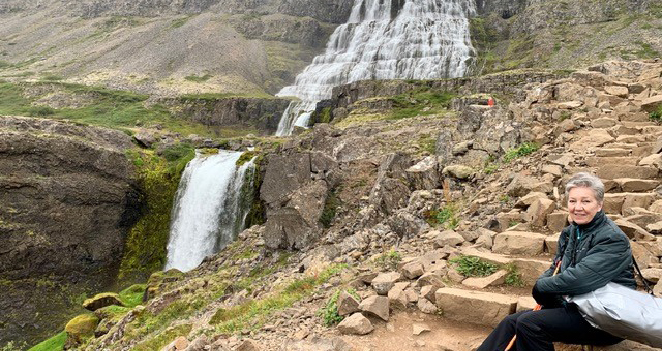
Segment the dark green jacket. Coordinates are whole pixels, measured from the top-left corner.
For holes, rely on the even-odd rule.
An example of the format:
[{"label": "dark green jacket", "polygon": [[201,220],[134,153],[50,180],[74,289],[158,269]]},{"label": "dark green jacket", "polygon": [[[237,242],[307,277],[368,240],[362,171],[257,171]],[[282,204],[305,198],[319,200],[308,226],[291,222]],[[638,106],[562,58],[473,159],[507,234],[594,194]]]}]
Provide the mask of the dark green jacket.
[{"label": "dark green jacket", "polygon": [[[612,282],[635,288],[636,284],[633,271],[631,250],[628,238],[619,227],[600,210],[589,224],[581,225],[572,224],[564,228],[560,236],[557,251],[550,269],[543,273],[537,282],[539,292],[566,295],[576,295],[592,291]],[[552,276],[556,262],[562,259],[561,269],[556,276]]]}]

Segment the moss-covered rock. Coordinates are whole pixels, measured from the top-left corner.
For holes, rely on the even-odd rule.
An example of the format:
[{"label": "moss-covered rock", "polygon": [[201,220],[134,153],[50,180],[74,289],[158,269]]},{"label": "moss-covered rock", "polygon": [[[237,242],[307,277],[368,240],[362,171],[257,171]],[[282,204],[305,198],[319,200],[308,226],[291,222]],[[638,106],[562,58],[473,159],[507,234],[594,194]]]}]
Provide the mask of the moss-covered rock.
[{"label": "moss-covered rock", "polygon": [[93,314],[84,314],[73,318],[69,321],[65,327],[65,331],[67,334],[67,340],[64,348],[69,349],[73,348],[81,344],[86,339],[93,336],[99,322],[99,318]]},{"label": "moss-covered rock", "polygon": [[87,299],[83,302],[83,307],[88,310],[95,311],[101,308],[113,305],[124,306],[120,298],[119,294],[112,292],[103,292],[105,293],[100,293],[91,298]]},{"label": "moss-covered rock", "polygon": [[170,283],[175,282],[183,278],[184,274],[180,271],[176,269],[171,269],[165,272],[160,271],[152,274],[149,279],[143,297],[143,302],[148,301],[156,296]]}]

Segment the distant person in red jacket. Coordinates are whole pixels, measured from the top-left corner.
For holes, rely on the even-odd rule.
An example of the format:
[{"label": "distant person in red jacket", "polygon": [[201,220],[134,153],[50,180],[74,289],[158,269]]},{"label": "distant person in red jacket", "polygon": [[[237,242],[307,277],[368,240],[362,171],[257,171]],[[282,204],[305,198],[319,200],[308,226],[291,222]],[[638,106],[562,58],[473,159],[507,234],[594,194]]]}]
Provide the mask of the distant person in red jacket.
[{"label": "distant person in red jacket", "polygon": [[489,97],[487,103],[488,106],[492,107],[494,104],[494,99],[491,97]]}]

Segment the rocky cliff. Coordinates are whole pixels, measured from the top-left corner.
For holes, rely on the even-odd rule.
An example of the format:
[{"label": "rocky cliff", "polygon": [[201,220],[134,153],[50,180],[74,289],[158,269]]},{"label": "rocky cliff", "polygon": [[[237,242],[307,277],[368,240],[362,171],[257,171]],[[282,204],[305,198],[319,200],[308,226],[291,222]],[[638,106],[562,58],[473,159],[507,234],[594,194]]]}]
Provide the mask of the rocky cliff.
[{"label": "rocky cliff", "polygon": [[[242,231],[235,243],[204,261],[198,269],[185,274],[174,272],[154,274],[149,280],[145,304],[112,319],[102,309],[95,312],[104,328],[80,347],[89,350],[113,349],[222,350],[414,350],[426,347],[457,351],[472,350],[505,315],[534,305],[529,290],[541,272],[548,268],[567,215],[562,192],[569,175],[578,171],[594,171],[606,184],[605,211],[630,238],[633,252],[659,294],[662,253],[660,181],[662,138],[662,62],[652,61],[606,62],[561,78],[549,73],[517,72],[473,80],[475,86],[491,86],[494,95],[456,90],[472,80],[459,80],[460,84],[425,82],[385,83],[384,87],[356,84],[337,89],[337,104],[346,114],[283,142],[279,150],[266,154],[260,195],[265,204],[267,222]],[[657,350],[638,343],[626,342],[603,350]],[[557,345],[562,350],[578,350],[569,345]],[[495,106],[487,106],[488,95],[495,99]]]},{"label": "rocky cliff", "polygon": [[0,122],[0,245],[0,276],[4,292],[0,298],[2,341],[8,341],[19,336],[31,338],[43,336],[62,323],[62,310],[68,310],[78,295],[106,286],[114,280],[122,253],[127,230],[136,221],[139,214],[138,190],[134,181],[133,168],[123,151],[132,146],[130,137],[118,131],[47,120],[15,117],[1,117]]},{"label": "rocky cliff", "polygon": [[[4,24],[0,31],[0,77],[13,80],[37,79],[62,80],[87,84],[99,84],[164,96],[213,92],[255,95],[276,93],[279,89],[290,84],[314,56],[322,52],[333,29],[348,19],[353,2],[345,0],[331,1],[230,1],[212,0],[167,2],[158,0],[140,2],[95,0],[77,2],[60,0],[38,1],[12,1],[0,3],[0,17]],[[641,59],[657,57],[662,48],[657,32],[662,25],[662,10],[657,2],[644,0],[620,0],[569,2],[561,0],[516,1],[480,0],[475,2],[477,11],[471,27],[473,45],[479,49],[472,71],[476,75],[523,67],[571,69],[612,58]]]}]

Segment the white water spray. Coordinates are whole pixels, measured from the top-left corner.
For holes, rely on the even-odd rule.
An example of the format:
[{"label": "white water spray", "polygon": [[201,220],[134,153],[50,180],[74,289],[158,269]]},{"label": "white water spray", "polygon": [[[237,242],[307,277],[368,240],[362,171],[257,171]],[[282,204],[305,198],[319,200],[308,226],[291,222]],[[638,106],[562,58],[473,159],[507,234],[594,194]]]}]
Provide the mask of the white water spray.
[{"label": "white water spray", "polygon": [[240,152],[219,151],[218,155],[202,156],[196,152],[196,157],[190,161],[183,173],[176,197],[170,233],[166,270],[173,268],[186,272],[197,267],[205,257],[216,252],[234,240],[237,233],[241,230],[248,211],[241,204],[241,191],[247,169],[253,170],[252,160],[239,167],[235,165],[240,156]]},{"label": "white water spray", "polygon": [[330,98],[333,87],[360,80],[375,79],[427,79],[460,77],[464,75],[474,54],[469,31],[469,16],[475,12],[474,0],[404,0],[401,10],[395,7],[399,0],[355,0],[349,22],[339,26],[330,37],[324,54],[319,56],[296,77],[295,85],[283,88],[276,96],[294,96],[300,100],[292,102],[281,118],[276,135],[281,136],[291,135],[294,126],[307,126],[311,114],[319,101]]}]

